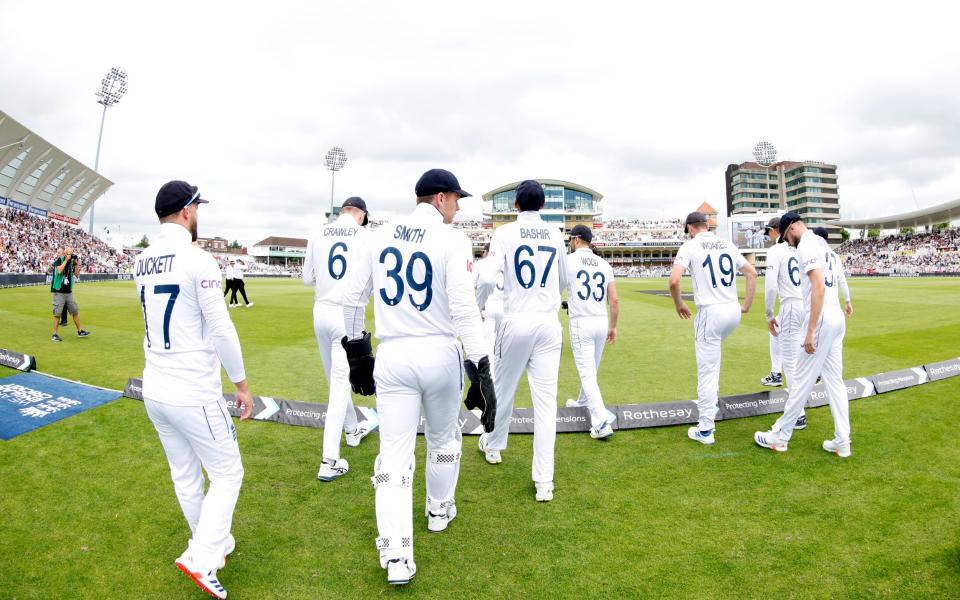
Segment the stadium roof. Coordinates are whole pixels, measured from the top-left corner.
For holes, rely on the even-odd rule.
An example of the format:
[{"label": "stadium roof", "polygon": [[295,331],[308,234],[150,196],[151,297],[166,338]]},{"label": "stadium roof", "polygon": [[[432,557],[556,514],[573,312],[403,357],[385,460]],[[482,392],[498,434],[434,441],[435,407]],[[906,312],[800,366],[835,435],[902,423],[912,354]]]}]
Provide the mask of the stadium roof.
[{"label": "stadium roof", "polygon": [[935,224],[951,222],[960,218],[960,198],[942,204],[904,213],[883,217],[877,217],[862,219],[841,219],[830,221],[830,223],[839,226],[856,228],[877,229],[898,229],[902,227],[912,227],[931,226]]},{"label": "stadium roof", "polygon": [[99,198],[112,186],[113,182],[67,154],[14,119],[0,110],[0,203],[27,210],[33,213],[74,223],[78,223]]},{"label": "stadium roof", "polygon": [[254,246],[270,246],[293,247],[299,247],[306,248],[308,244],[308,239],[274,236],[270,236],[254,244]]},{"label": "stadium roof", "polygon": [[[535,180],[542,185],[553,185],[562,186],[568,189],[588,193],[593,197],[594,202],[598,202],[603,199],[603,195],[596,191],[576,183],[562,180],[536,178]],[[491,201],[494,195],[498,193],[515,189],[522,181],[517,181],[512,183],[504,185],[487,192],[482,195],[483,201]]]}]

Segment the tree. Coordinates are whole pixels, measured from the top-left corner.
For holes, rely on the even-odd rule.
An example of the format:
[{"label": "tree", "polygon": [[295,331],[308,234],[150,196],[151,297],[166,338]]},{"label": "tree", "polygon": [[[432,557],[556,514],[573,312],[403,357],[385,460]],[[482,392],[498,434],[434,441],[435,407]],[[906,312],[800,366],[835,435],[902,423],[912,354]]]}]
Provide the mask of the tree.
[{"label": "tree", "polygon": [[913,234],[914,232],[914,228],[912,227],[903,227],[901,228],[900,229],[900,234]]},{"label": "tree", "polygon": [[845,242],[849,240],[850,238],[850,231],[845,228],[841,228],[840,233],[842,241]]},{"label": "tree", "polygon": [[148,237],[145,233],[139,243],[138,242],[134,247],[145,248],[149,247],[150,243]]},{"label": "tree", "polygon": [[238,240],[234,240],[229,244],[229,248],[232,249],[242,249],[242,247]]},{"label": "tree", "polygon": [[869,229],[867,236],[869,238],[878,238],[880,235],[880,230],[878,229]]}]

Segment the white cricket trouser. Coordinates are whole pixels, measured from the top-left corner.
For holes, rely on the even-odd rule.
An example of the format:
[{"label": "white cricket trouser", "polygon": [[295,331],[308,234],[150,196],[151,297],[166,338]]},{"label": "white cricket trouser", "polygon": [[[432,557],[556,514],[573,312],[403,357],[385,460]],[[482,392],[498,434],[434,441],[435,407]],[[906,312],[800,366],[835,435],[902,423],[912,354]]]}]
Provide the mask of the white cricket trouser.
[{"label": "white cricket trouser", "polygon": [[488,435],[487,444],[490,449],[501,450],[506,448],[515,395],[522,373],[526,370],[534,411],[534,435],[532,469],[532,477],[535,482],[553,482],[557,404],[556,397],[562,345],[562,328],[555,313],[524,313],[520,314],[506,314],[498,329],[496,346],[497,367],[494,382],[497,399],[497,411],[494,431]]},{"label": "white cricket trouser", "polygon": [[[237,441],[237,431],[230,418],[225,402],[222,398],[217,402],[201,406],[177,406],[144,399],[145,408],[158,434],[167,458],[176,496],[192,533],[189,548],[194,559],[203,571],[217,568],[224,555],[230,535],[233,512],[239,493],[244,473]],[[209,488],[204,496],[204,470],[209,478]]]},{"label": "white cricket trouser", "polygon": [[702,431],[712,430],[715,426],[715,419],[718,409],[719,380],[721,365],[721,344],[739,325],[741,318],[741,308],[738,302],[730,302],[699,307],[694,322],[695,349],[698,375],[697,402],[699,415],[698,428]]},{"label": "white cricket trouser", "polygon": [[771,373],[783,373],[781,342],[781,337],[768,333],[769,339],[769,349],[771,361]]},{"label": "white cricket trouser", "polygon": [[495,367],[496,359],[495,355],[496,333],[503,316],[503,312],[494,312],[486,311],[484,317],[483,325],[484,343],[484,350],[489,358],[491,376],[495,378]]},{"label": "white cricket trouser", "polygon": [[454,338],[443,336],[414,337],[383,340],[378,347],[374,376],[377,390],[376,403],[380,421],[380,452],[376,460],[372,481],[376,490],[377,542],[382,568],[390,559],[413,559],[412,481],[415,468],[415,444],[422,406],[426,420],[425,433],[427,451],[426,472],[427,501],[445,508],[453,504],[459,472],[462,443],[459,420],[459,413],[463,384],[462,361],[458,344]]},{"label": "white cricket trouser", "polygon": [[581,387],[578,402],[588,407],[590,412],[592,426],[597,427],[607,419],[607,412],[598,383],[598,371],[606,342],[608,330],[608,322],[606,316],[572,318],[569,322],[571,348],[573,352],[575,364],[581,381]]},{"label": "white cricket trouser", "polygon": [[[845,334],[845,318],[840,308],[836,306],[825,306],[814,338],[816,347],[815,353],[811,355],[802,350],[798,353],[795,380],[790,383],[788,397],[783,414],[774,425],[773,430],[779,432],[780,439],[787,441],[791,438],[797,418],[802,414],[803,408],[815,385],[818,377],[822,377],[835,425],[835,439],[842,442],[850,440],[849,402],[842,372],[843,339]],[[807,314],[801,327],[804,337],[809,322]]]},{"label": "white cricket trouser", "polygon": [[354,431],[357,427],[356,413],[353,405],[349,380],[349,367],[345,351],[340,342],[345,333],[341,305],[315,303],[313,307],[313,324],[323,366],[329,389],[328,403],[324,427],[322,457],[335,460],[340,458],[341,431]]}]

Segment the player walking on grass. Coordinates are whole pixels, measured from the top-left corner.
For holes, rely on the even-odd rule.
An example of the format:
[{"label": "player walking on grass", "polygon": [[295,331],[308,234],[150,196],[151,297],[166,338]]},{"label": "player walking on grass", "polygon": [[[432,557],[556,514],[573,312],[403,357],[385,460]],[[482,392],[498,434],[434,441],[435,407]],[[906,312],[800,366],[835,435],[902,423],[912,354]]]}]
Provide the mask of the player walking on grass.
[{"label": "player walking on grass", "polygon": [[[697,401],[699,417],[697,426],[688,428],[688,438],[707,445],[715,444],[714,428],[717,411],[722,342],[739,326],[741,315],[749,312],[755,294],[757,274],[755,269],[731,242],[721,239],[709,231],[706,216],[698,211],[688,214],[685,223],[686,232],[694,238],[686,241],[678,251],[669,281],[669,289],[680,319],[690,319],[692,315],[681,295],[680,285],[683,272],[690,270],[695,302],[698,310],[694,323],[694,336],[698,378]],[[736,283],[737,269],[746,277],[746,291],[743,303],[739,304]]]},{"label": "player walking on grass", "polygon": [[[390,584],[406,584],[416,573],[413,549],[412,486],[415,463],[414,451],[422,406],[425,417],[426,459],[426,511],[428,531],[442,532],[457,515],[455,493],[460,467],[462,440],[458,418],[464,368],[472,383],[466,403],[483,410],[481,420],[488,431],[492,428],[496,404],[488,359],[483,350],[483,333],[470,270],[472,262],[470,241],[463,233],[449,226],[459,208],[459,198],[469,196],[451,172],[434,168],[422,175],[415,187],[418,204],[412,213],[378,229],[371,235],[369,260],[350,269],[343,311],[346,333],[343,342],[350,365],[350,380],[354,390],[367,396],[375,391],[380,423],[380,447],[372,480],[375,490],[380,563]],[[374,295],[375,327],[379,342],[375,371],[369,333],[363,332],[365,305],[370,293]],[[459,334],[467,359],[463,361],[456,338]]]},{"label": "player walking on grass", "polygon": [[823,449],[844,458],[851,455],[848,395],[842,376],[843,338],[845,334],[845,319],[839,303],[838,291],[842,268],[836,256],[824,240],[808,229],[798,214],[792,212],[782,215],[780,222],[781,239],[797,248],[803,295],[803,350],[798,357],[796,367],[796,381],[790,381],[789,393],[783,414],[769,431],[755,433],[754,440],[759,445],[780,452],[786,451],[798,418],[817,381],[821,376],[825,386],[835,426],[834,438],[823,442]]},{"label": "player walking on grass", "polygon": [[324,426],[322,459],[317,478],[329,483],[349,470],[349,463],[340,457],[341,430],[345,433],[347,446],[356,447],[364,437],[377,427],[375,422],[358,423],[351,395],[347,357],[340,341],[345,335],[342,309],[346,288],[348,271],[353,265],[369,263],[369,232],[365,227],[368,222],[368,212],[364,199],[352,196],[343,202],[339,219],[326,225],[310,240],[304,262],[303,277],[305,284],[314,286],[313,325],[329,390],[328,404]]},{"label": "player walking on grass", "polygon": [[[160,439],[168,461],[176,495],[192,534],[187,548],[174,564],[201,588],[216,598],[228,596],[216,575],[236,545],[230,528],[244,473],[237,441],[237,431],[231,420],[222,393],[220,370],[222,365],[236,388],[236,404],[244,421],[252,411],[252,397],[247,385],[239,340],[221,296],[221,274],[214,257],[191,243],[197,239],[198,206],[208,200],[201,199],[198,188],[181,181],[171,181],[160,188],[154,209],[161,222],[160,233],[155,242],[137,257],[133,275],[145,323],[143,389],[144,405]],[[203,470],[210,482],[205,495]]]},{"label": "player walking on grass", "polygon": [[[503,278],[501,272],[491,292],[486,298],[484,304],[479,306],[483,320],[484,342],[484,349],[490,361],[491,374],[495,375],[496,367],[496,360],[494,351],[496,338],[496,332],[502,320],[503,314]],[[484,246],[483,256],[474,263],[472,271],[475,288],[479,283],[479,274],[488,267],[492,260],[489,256],[489,241]]]},{"label": "player walking on grass", "polygon": [[526,370],[534,407],[534,433],[532,475],[538,501],[551,501],[554,493],[554,458],[556,431],[557,388],[562,342],[562,328],[558,319],[561,289],[566,286],[565,245],[560,229],[543,221],[539,212],[545,202],[543,187],[535,180],[525,180],[517,186],[515,207],[520,211],[517,221],[501,226],[495,231],[490,244],[491,268],[484,268],[479,275],[478,303],[484,304],[502,272],[504,286],[504,316],[498,332],[495,349],[497,368],[494,380],[498,402],[496,427],[493,432],[480,435],[479,447],[488,463],[495,464],[502,461],[500,453],[506,448],[516,389],[522,374]]},{"label": "player walking on grass", "polygon": [[[571,254],[567,256],[568,307],[570,340],[575,362],[581,381],[581,389],[577,400],[568,400],[567,406],[585,406],[589,408],[591,419],[591,437],[595,439],[607,439],[613,435],[612,422],[614,416],[605,408],[597,376],[605,344],[612,344],[616,341],[619,304],[613,271],[609,264],[591,251],[592,230],[582,224],[572,228],[570,242]],[[608,321],[607,304],[611,308]]]}]

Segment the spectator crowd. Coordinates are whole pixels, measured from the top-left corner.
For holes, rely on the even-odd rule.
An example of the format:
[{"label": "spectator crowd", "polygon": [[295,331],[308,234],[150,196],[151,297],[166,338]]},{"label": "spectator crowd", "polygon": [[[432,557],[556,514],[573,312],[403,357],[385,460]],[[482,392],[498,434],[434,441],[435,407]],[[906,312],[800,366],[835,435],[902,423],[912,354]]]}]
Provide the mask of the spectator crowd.
[{"label": "spectator crowd", "polygon": [[899,274],[960,272],[960,254],[957,249],[960,242],[960,228],[952,228],[930,233],[901,234],[884,237],[848,241],[837,247],[837,254],[842,257],[847,273],[855,275],[862,274]]},{"label": "spectator crowd", "polygon": [[10,207],[0,206],[0,273],[39,274],[48,273],[60,247],[72,247],[81,267],[81,273],[120,273],[128,271],[133,259],[115,250],[100,240],[88,234],[79,227],[33,215]]}]

